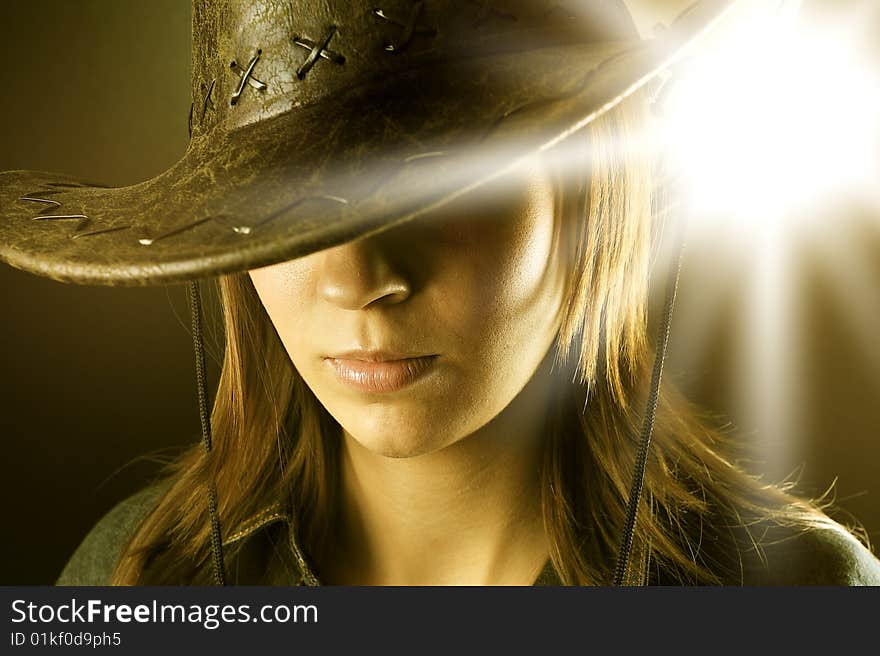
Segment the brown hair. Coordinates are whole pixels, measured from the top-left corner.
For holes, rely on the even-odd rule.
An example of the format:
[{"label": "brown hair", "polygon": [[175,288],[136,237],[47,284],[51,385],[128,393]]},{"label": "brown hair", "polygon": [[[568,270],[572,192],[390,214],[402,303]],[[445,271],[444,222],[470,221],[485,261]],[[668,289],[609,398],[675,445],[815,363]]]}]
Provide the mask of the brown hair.
[{"label": "brown hair", "polygon": [[[557,197],[572,263],[555,363],[561,382],[543,462],[542,507],[552,561],[565,584],[610,584],[622,528],[653,356],[646,337],[649,270],[659,228],[652,205],[652,164],[627,148],[637,127],[645,121],[643,101],[632,98],[590,125],[583,133],[581,165],[590,174],[558,184]],[[323,553],[336,503],[340,428],[296,372],[246,273],[224,276],[219,282],[225,337],[223,366],[212,414],[213,450],[207,457],[196,444],[165,470],[171,486],[129,541],[112,577],[112,584],[183,584],[196,582],[210,560],[210,538],[205,506],[210,481],[216,481],[218,507],[223,526],[231,528],[285,494],[296,500],[298,537],[306,552]],[[666,583],[734,583],[740,574],[744,551],[760,547],[760,536],[749,527],[786,526],[798,531],[831,523],[818,507],[748,475],[732,461],[729,440],[666,381],[662,388],[635,539],[651,546],[653,565]]]}]

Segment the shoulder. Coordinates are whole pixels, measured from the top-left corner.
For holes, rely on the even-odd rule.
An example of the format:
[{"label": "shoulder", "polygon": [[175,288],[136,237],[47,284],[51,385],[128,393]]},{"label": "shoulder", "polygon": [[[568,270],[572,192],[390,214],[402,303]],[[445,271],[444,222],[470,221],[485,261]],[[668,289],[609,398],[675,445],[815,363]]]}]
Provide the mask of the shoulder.
[{"label": "shoulder", "polygon": [[752,550],[751,563],[744,571],[743,583],[747,585],[794,585],[837,586],[880,585],[880,561],[843,526],[830,521],[827,525],[798,531],[777,529],[767,534],[767,539],[761,540],[760,546]]},{"label": "shoulder", "polygon": [[66,564],[57,580],[55,585],[109,585],[109,581],[123,547],[145,517],[155,506],[162,494],[167,489],[168,481],[163,481],[149,486],[121,501],[102,517],[91,529]]}]

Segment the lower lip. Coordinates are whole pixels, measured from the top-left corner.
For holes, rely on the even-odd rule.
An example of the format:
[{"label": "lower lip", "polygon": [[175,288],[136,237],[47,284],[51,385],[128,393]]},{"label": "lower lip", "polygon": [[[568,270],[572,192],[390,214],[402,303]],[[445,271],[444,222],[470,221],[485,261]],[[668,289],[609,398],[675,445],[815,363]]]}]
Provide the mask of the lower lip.
[{"label": "lower lip", "polygon": [[358,390],[373,392],[392,392],[405,388],[423,377],[433,368],[438,356],[433,355],[422,357],[376,362],[348,359],[326,358],[327,362],[333,367],[338,378],[344,383]]}]

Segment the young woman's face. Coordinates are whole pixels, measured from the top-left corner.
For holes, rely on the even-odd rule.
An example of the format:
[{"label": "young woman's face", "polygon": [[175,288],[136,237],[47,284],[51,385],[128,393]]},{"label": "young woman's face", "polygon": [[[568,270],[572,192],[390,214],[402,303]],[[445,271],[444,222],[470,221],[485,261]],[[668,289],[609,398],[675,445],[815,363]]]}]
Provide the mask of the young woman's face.
[{"label": "young woman's face", "polygon": [[559,324],[565,270],[555,241],[553,192],[544,170],[537,164],[480,192],[472,192],[440,210],[377,235],[250,272],[253,283],[296,369],[326,409],[353,438],[372,452],[394,457],[408,457],[435,451],[474,433],[501,412],[527,384],[551,349]]}]

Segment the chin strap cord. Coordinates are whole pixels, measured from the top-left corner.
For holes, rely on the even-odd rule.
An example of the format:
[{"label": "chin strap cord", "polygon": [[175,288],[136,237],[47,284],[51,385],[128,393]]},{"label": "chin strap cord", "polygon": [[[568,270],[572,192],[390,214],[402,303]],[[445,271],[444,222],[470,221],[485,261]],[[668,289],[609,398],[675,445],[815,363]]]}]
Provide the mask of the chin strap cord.
[{"label": "chin strap cord", "polygon": [[637,515],[643,488],[648,453],[653,432],[663,368],[666,355],[671,323],[683,257],[686,220],[682,212],[675,224],[673,250],[667,274],[664,305],[656,342],[656,350],[649,395],[641,431],[639,444],[627,508],[627,517],[615,569],[614,586],[628,585],[627,576],[634,538]]},{"label": "chin strap cord", "polygon": [[[191,281],[187,286],[191,317],[191,328],[196,364],[196,372],[199,410],[203,445],[206,456],[210,453],[212,446],[211,429],[207,398],[205,362],[202,333],[202,304],[198,281]],[[216,497],[216,487],[212,481],[208,493],[208,507],[210,519],[211,550],[212,554],[214,580],[216,585],[225,586],[226,581],[221,533]]]}]

